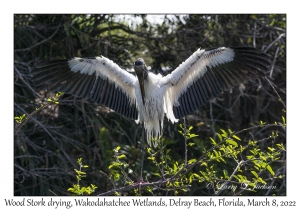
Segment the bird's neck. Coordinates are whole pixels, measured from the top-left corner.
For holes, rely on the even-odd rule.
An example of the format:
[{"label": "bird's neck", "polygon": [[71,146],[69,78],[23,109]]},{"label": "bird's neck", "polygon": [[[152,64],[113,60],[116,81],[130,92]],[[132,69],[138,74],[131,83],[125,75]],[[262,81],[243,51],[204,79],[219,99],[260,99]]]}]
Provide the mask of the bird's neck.
[{"label": "bird's neck", "polygon": [[148,79],[148,71],[145,71],[144,74],[144,78],[143,78],[146,82]]}]

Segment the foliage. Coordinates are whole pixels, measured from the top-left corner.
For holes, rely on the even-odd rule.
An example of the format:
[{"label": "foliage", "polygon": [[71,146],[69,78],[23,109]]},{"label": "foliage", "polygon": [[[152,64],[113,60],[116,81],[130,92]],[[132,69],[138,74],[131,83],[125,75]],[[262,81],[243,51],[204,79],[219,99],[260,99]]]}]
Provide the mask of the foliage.
[{"label": "foliage", "polygon": [[[162,23],[157,24],[149,22],[146,15],[134,15],[123,17],[116,15],[101,14],[91,15],[46,15],[14,14],[14,116],[16,116],[14,141],[14,195],[53,195],[48,189],[54,190],[57,195],[69,195],[68,189],[76,178],[76,174],[69,175],[77,165],[78,157],[83,158],[89,166],[89,175],[80,181],[82,186],[90,186],[90,183],[96,183],[98,187],[94,194],[115,194],[116,189],[118,194],[141,195],[207,195],[218,194],[220,190],[216,183],[218,179],[229,182],[226,186],[248,182],[249,189],[255,184],[262,184],[262,180],[277,187],[275,190],[245,190],[240,193],[244,195],[286,195],[286,170],[284,146],[286,142],[284,105],[286,100],[286,18],[285,14],[211,15],[162,16]],[[103,55],[111,59],[123,68],[130,69],[135,59],[142,56],[154,73],[167,74],[175,68],[198,48],[210,48],[220,46],[252,46],[260,49],[269,55],[272,63],[265,79],[249,81],[220,95],[190,115],[186,116],[186,131],[166,121],[163,136],[163,144],[156,149],[151,148],[147,150],[143,169],[144,183],[138,184],[140,180],[141,128],[135,122],[120,116],[106,108],[66,94],[59,97],[59,104],[54,99],[55,93],[44,91],[37,91],[32,83],[30,71],[38,63],[53,59],[64,59],[76,56],[87,57],[98,55]],[[133,25],[128,24],[127,17],[141,19],[140,23]],[[239,193],[223,190],[220,195],[230,195]],[[214,188],[207,189],[205,183],[213,183]],[[193,134],[198,136],[183,140]],[[123,191],[122,186],[129,186]],[[184,122],[181,118],[179,124]]]},{"label": "foliage", "polygon": [[[99,194],[101,195],[108,195],[112,194],[121,195],[126,195],[130,194],[137,195],[159,195],[161,191],[165,191],[167,195],[183,195],[194,188],[203,188],[202,192],[212,195],[242,195],[247,191],[255,195],[272,190],[273,192],[278,190],[274,182],[281,179],[285,176],[279,172],[275,173],[273,168],[276,164],[276,161],[280,159],[285,151],[284,144],[273,144],[278,137],[278,133],[272,132],[270,136],[264,139],[256,140],[248,140],[248,143],[242,144],[242,140],[237,135],[252,129],[253,127],[238,132],[228,131],[221,129],[221,133],[217,133],[217,140],[210,138],[212,147],[204,152],[200,158],[196,159],[195,158],[189,159],[186,164],[181,157],[177,160],[173,159],[169,149],[166,149],[167,144],[159,144],[159,146],[164,145],[159,150],[147,147],[148,160],[155,166],[154,171],[146,176],[147,181],[142,181],[134,183],[130,177],[132,172],[127,161],[122,159],[126,158],[126,154],[119,154],[120,146],[114,149],[115,155],[115,161],[108,167],[110,171],[110,180],[114,186],[113,190]],[[259,143],[272,140],[272,145],[265,150],[260,147]],[[277,123],[270,125],[256,125],[263,128],[276,126],[283,127]],[[191,132],[191,126],[189,129],[189,136],[197,136]],[[184,135],[181,129],[180,134]],[[194,148],[194,144],[189,146]],[[223,167],[223,171],[218,169]],[[196,187],[193,185],[200,185]]]},{"label": "foliage", "polygon": [[82,158],[79,158],[77,161],[77,162],[79,165],[79,170],[75,169],[74,169],[76,173],[77,184],[73,184],[73,187],[68,189],[68,191],[73,193],[73,195],[89,195],[94,192],[97,187],[96,185],[91,184],[90,186],[86,187],[82,187],[80,186],[80,182],[82,179],[82,178],[86,177],[86,173],[82,171],[82,168],[88,168],[88,165],[83,165],[82,160]]}]

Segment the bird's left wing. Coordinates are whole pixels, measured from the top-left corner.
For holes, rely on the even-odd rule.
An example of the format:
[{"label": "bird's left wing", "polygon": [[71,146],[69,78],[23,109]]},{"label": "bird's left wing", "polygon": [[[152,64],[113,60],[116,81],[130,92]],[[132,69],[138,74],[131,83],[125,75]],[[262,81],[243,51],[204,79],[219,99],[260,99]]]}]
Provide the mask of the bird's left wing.
[{"label": "bird's left wing", "polygon": [[[178,119],[194,111],[198,108],[203,105],[211,99],[219,95],[222,91],[231,89],[234,86],[251,78],[256,78],[263,75],[268,69],[270,62],[269,57],[258,50],[254,48],[248,47],[230,48],[222,47],[209,50],[200,50],[200,48],[170,74],[164,77],[162,82],[170,85],[166,92],[166,108],[168,109],[167,114],[169,119],[174,120],[174,117]],[[173,108],[173,112],[169,111]]]},{"label": "bird's left wing", "polygon": [[92,59],[82,58],[75,58],[68,60],[51,61],[47,63],[38,66],[31,72],[33,75],[33,80],[40,89],[48,89],[52,91],[60,91],[84,98],[88,98],[97,103],[104,105],[125,116],[132,119],[138,119],[138,114],[136,106],[136,99],[134,86],[137,82],[137,78],[121,68],[116,64],[103,56],[91,58]]}]

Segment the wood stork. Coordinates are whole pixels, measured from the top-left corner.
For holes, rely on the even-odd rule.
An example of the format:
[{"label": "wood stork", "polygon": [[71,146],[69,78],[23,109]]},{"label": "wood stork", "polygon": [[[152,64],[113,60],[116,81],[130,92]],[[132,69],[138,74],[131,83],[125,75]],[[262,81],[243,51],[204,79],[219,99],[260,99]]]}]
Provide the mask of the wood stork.
[{"label": "wood stork", "polygon": [[[156,139],[161,135],[165,116],[173,123],[178,121],[178,119],[192,112],[222,92],[230,89],[236,85],[249,79],[264,76],[269,67],[270,62],[269,57],[257,49],[248,47],[222,47],[208,50],[199,49],[167,76],[157,75],[148,71],[146,64],[142,58],[137,59],[134,65],[136,76],[121,68],[112,61],[103,56],[95,57],[91,59],[75,57],[69,60],[61,60],[53,61],[37,66],[32,72],[34,81],[36,85],[43,89],[49,89],[53,91],[60,91],[80,97],[87,98],[95,102],[106,106],[118,113],[126,117],[136,120],[136,123],[143,123],[146,131],[148,144],[151,145],[151,141],[152,137]],[[157,145],[155,140],[152,145]]]}]

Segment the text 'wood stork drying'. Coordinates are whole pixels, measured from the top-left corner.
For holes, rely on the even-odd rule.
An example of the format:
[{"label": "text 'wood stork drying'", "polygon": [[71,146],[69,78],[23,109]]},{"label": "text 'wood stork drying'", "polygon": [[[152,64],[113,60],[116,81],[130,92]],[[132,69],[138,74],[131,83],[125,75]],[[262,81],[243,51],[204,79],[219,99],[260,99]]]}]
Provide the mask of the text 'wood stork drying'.
[{"label": "text 'wood stork drying'", "polygon": [[106,106],[118,113],[126,117],[136,120],[137,123],[144,123],[148,144],[151,145],[151,138],[157,139],[162,133],[164,115],[173,123],[178,121],[178,119],[192,112],[222,92],[230,89],[234,86],[249,79],[264,76],[269,67],[270,62],[269,57],[255,48],[245,47],[222,47],[209,50],[199,49],[195,52],[172,72],[166,76],[158,75],[149,72],[143,59],[139,58],[135,63],[134,68],[136,76],[122,69],[116,64],[107,58],[102,56],[91,59],[79,58],[75,58],[68,60],[51,61],[35,68],[32,72],[35,83],[43,89],[49,89],[53,91],[60,91],[80,97],[88,98],[95,102]]}]

